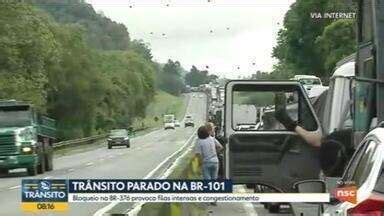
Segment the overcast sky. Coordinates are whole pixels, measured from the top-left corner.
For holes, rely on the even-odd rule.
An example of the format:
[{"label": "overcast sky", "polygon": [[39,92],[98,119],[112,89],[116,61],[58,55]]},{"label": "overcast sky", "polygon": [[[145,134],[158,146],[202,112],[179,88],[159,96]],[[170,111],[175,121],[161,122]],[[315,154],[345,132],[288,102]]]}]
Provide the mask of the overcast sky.
[{"label": "overcast sky", "polygon": [[189,70],[193,64],[202,69],[209,68],[210,73],[214,73],[223,77],[232,78],[249,75],[258,70],[270,71],[276,61],[271,56],[272,49],[276,42],[277,33],[281,26],[285,14],[294,0],[209,0],[159,0],[86,0],[93,5],[96,11],[101,11],[108,17],[117,22],[125,24],[132,39],[141,39],[150,45],[155,61],[163,63],[169,59],[178,60],[185,69]]}]

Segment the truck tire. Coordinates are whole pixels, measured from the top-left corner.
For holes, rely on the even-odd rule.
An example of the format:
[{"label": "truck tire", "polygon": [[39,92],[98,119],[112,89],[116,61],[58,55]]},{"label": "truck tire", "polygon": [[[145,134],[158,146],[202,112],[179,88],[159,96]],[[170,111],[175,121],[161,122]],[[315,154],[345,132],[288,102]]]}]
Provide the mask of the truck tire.
[{"label": "truck tire", "polygon": [[43,174],[45,170],[46,163],[45,163],[46,161],[44,156],[43,155],[44,159],[43,157],[40,161],[40,163],[37,167],[37,173],[39,174]]},{"label": "truck tire", "polygon": [[112,147],[109,143],[108,145],[108,149],[111,149]]},{"label": "truck tire", "polygon": [[269,213],[279,213],[280,209],[280,204],[272,203],[273,204],[269,204],[268,209]]},{"label": "truck tire", "polygon": [[129,139],[126,145],[127,148],[130,148],[130,142]]},{"label": "truck tire", "polygon": [[53,158],[52,154],[50,154],[46,157],[45,170],[48,171],[52,171],[53,169]]},{"label": "truck tire", "polygon": [[27,172],[29,176],[33,176],[37,175],[37,166],[31,166],[33,167],[28,167],[27,170]]},{"label": "truck tire", "polygon": [[0,174],[4,174],[4,175],[8,174],[9,170],[5,168],[1,169],[0,170]]}]

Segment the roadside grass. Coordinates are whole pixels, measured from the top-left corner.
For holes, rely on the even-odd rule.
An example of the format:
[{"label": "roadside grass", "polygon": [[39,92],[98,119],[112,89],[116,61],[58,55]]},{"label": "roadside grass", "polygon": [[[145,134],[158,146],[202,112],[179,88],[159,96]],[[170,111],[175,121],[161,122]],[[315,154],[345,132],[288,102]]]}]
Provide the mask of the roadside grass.
[{"label": "roadside grass", "polygon": [[[172,203],[148,203],[144,204],[140,212],[139,211],[139,216],[153,215],[154,216],[160,216],[164,215],[175,216],[191,215],[196,216],[206,216],[206,204],[202,203],[180,203],[174,202]],[[197,159],[194,154],[192,148],[179,162],[171,174],[167,179],[201,179],[201,169]]]},{"label": "roadside grass", "polygon": [[[163,114],[175,114],[177,119],[180,120],[184,116],[187,106],[188,98],[184,95],[177,97],[169,94],[163,91],[158,91],[153,102],[148,106],[146,112],[147,114],[145,118],[136,121],[133,126],[136,131],[133,136],[134,137],[140,136],[146,134],[155,130],[162,126],[163,122]],[[61,156],[88,151],[103,147],[107,148],[105,140],[93,144],[85,145],[73,146],[57,150],[54,151],[55,157]],[[158,117],[158,121],[154,121],[156,115]]]},{"label": "roadside grass", "polygon": [[133,124],[133,128],[137,130],[145,130],[157,128],[161,127],[163,123],[163,115],[168,114],[175,114],[176,118],[180,121],[184,115],[186,110],[187,104],[187,98],[185,95],[181,95],[178,97],[167,93],[163,91],[157,91],[153,102],[147,107],[146,112],[146,117],[141,119],[137,119]]}]

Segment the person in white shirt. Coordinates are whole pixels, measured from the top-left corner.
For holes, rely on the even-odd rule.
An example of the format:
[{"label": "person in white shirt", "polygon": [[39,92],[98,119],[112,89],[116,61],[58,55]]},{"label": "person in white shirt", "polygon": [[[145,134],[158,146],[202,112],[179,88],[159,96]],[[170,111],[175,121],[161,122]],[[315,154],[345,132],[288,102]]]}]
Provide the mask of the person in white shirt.
[{"label": "person in white shirt", "polygon": [[195,152],[200,161],[202,165],[202,168],[203,178],[207,180],[213,180],[217,179],[218,174],[219,162],[217,154],[217,149],[221,150],[223,148],[218,141],[216,141],[214,137],[210,136],[210,132],[206,126],[201,126],[198,130],[198,139],[196,147]]}]

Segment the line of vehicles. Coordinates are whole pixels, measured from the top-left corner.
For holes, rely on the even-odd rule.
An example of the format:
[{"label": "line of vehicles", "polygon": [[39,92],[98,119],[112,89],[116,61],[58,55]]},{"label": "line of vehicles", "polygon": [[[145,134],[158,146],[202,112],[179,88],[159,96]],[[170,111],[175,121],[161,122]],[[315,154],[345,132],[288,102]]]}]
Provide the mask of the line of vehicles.
[{"label": "line of vehicles", "polygon": [[[218,135],[227,140],[225,156],[225,178],[232,179],[235,184],[245,184],[254,188],[256,192],[303,192],[312,193],[331,192],[344,187],[357,186],[357,204],[337,200],[332,196],[330,203],[320,204],[297,203],[290,204],[294,215],[383,215],[384,211],[384,96],[384,24],[381,19],[384,15],[384,2],[376,0],[368,1],[359,0],[358,45],[357,53],[346,58],[338,63],[332,76],[329,81],[329,87],[323,87],[319,78],[310,76],[297,76],[288,81],[232,80],[225,85],[225,99],[224,108],[220,110],[220,105],[211,105],[210,116],[220,128]],[[296,132],[287,130],[276,117],[276,103],[274,99],[278,93],[283,93],[288,117],[294,120],[311,135],[319,134],[323,137],[331,136],[337,132],[343,132],[342,140],[332,139],[338,147],[327,153],[335,157],[329,169],[341,169],[338,176],[327,176],[321,168],[321,149],[308,145],[307,140]],[[281,203],[270,203],[264,205],[271,212],[278,212]],[[342,161],[348,161],[345,166]]]},{"label": "line of vehicles", "polygon": [[[181,125],[181,124],[176,118],[174,114],[167,114],[163,116],[164,127],[165,131],[167,129],[176,129],[176,127],[180,127]],[[186,114],[184,120],[184,127],[193,127],[195,126],[193,118],[191,114]]]}]

